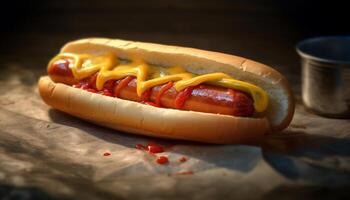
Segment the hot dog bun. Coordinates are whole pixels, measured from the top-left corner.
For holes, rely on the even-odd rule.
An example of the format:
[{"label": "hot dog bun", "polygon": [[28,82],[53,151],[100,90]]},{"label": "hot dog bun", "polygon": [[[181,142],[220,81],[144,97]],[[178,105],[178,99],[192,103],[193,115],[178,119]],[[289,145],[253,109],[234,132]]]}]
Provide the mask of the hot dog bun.
[{"label": "hot dog bun", "polygon": [[223,72],[237,79],[255,84],[263,88],[268,94],[270,99],[268,107],[264,117],[256,118],[248,118],[170,109],[158,108],[126,100],[91,93],[59,83],[55,83],[48,77],[42,77],[39,81],[39,92],[46,103],[59,110],[101,125],[128,132],[159,137],[191,140],[212,143],[242,143],[270,132],[281,130],[288,126],[294,113],[294,102],[290,88],[285,78],[275,70],[265,65],[243,58],[226,54],[189,48],[137,42],[99,38],[91,38],[74,41],[67,44],[62,48],[61,52],[76,53],[86,53],[96,55],[102,55],[108,52],[113,52],[121,58],[130,59],[136,56],[152,64],[163,66],[169,66],[180,65],[190,72],[197,74],[202,74],[216,72]]}]

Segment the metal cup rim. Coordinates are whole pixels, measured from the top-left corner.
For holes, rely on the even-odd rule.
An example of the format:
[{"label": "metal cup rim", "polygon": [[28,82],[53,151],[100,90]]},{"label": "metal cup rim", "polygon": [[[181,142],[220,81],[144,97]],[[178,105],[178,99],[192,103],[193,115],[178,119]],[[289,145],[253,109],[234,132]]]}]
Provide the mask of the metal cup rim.
[{"label": "metal cup rim", "polygon": [[350,61],[346,60],[337,60],[325,58],[320,57],[312,55],[303,51],[301,47],[306,44],[312,42],[320,41],[324,40],[335,39],[339,39],[350,40],[350,36],[323,36],[319,37],[314,37],[303,40],[298,43],[295,48],[296,48],[297,53],[303,58],[308,59],[315,61],[329,64],[344,65],[349,65],[350,67]]}]

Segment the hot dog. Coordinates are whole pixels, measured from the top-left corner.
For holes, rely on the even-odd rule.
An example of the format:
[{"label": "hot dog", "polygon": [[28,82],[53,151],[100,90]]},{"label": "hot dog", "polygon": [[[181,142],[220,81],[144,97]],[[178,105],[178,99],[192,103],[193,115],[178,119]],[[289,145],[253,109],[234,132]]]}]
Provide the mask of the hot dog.
[{"label": "hot dog", "polygon": [[201,84],[195,87],[190,88],[181,92],[177,92],[172,82],[150,88],[150,90],[140,97],[136,94],[136,78],[129,76],[119,80],[112,80],[106,83],[101,91],[96,90],[96,74],[81,81],[75,79],[69,66],[73,64],[71,59],[60,59],[51,64],[48,68],[48,74],[53,81],[70,85],[74,82],[73,87],[80,88],[93,92],[109,96],[119,97],[119,98],[133,101],[140,102],[159,107],[180,109],[187,110],[210,113],[226,114],[227,115],[248,117],[252,116],[254,112],[253,101],[249,95],[238,90],[210,86]]},{"label": "hot dog", "polygon": [[267,133],[284,129],[289,123],[293,115],[294,105],[291,91],[285,78],[275,70],[259,63],[238,57],[219,53],[187,48],[119,40],[99,39],[95,38],[75,41],[65,45],[59,54],[50,61],[47,68],[49,77],[42,77],[39,81],[39,92],[45,102],[55,108],[68,113],[101,125],[128,132],[159,137],[190,140],[214,143],[240,143],[257,138]]}]

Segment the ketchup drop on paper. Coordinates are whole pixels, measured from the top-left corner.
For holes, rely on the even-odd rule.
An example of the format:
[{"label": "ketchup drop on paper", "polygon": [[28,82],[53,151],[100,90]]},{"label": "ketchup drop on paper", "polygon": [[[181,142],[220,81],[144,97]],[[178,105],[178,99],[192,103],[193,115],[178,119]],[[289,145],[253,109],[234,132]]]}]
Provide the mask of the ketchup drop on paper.
[{"label": "ketchup drop on paper", "polygon": [[110,156],[112,154],[108,152],[106,152],[102,155],[105,156]]},{"label": "ketchup drop on paper", "polygon": [[169,161],[167,157],[165,156],[161,156],[159,157],[158,157],[156,161],[157,163],[162,165],[168,163]]},{"label": "ketchup drop on paper", "polygon": [[160,153],[164,152],[164,151],[163,147],[157,144],[151,143],[153,144],[148,144],[147,149],[150,153]]},{"label": "ketchup drop on paper", "polygon": [[187,160],[187,158],[185,157],[181,157],[179,160],[179,162],[186,162]]},{"label": "ketchup drop on paper", "polygon": [[[164,148],[161,145],[151,142],[146,146],[145,146],[141,144],[137,144],[136,143],[135,148],[140,150],[144,150],[148,152],[152,155],[155,156],[155,154],[164,152]],[[156,159],[156,163],[163,165],[168,163],[169,162],[168,157],[164,156],[160,156]]]},{"label": "ketchup drop on paper", "polygon": [[150,143],[146,146],[145,146],[141,144],[136,144],[135,147],[136,149],[148,151],[148,152],[153,154],[160,153],[164,152],[164,148],[160,145],[155,143]]}]

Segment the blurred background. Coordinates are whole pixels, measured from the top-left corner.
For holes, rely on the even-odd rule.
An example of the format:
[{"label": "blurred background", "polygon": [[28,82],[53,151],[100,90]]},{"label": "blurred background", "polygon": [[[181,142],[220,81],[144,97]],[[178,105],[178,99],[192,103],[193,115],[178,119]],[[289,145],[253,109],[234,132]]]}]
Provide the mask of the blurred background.
[{"label": "blurred background", "polygon": [[[299,60],[295,50],[296,43],[302,39],[315,36],[328,35],[341,35],[349,33],[347,7],[335,1],[318,2],[299,0],[290,1],[284,0],[231,0],[203,0],[199,1],[191,0],[174,0],[170,1],[152,0],[145,1],[89,0],[55,0],[51,1],[35,0],[22,1],[12,0],[2,4],[0,13],[1,27],[0,60],[2,68],[15,66],[38,70],[38,74],[45,73],[45,65],[51,57],[58,52],[60,47],[69,41],[83,37],[108,37],[193,47],[239,55],[271,65],[286,75],[288,79],[299,79]],[[293,87],[298,90],[298,83]]]}]

